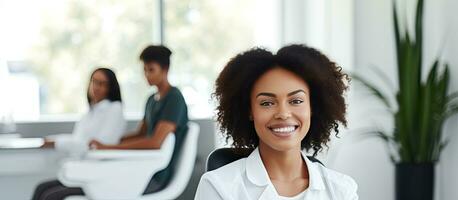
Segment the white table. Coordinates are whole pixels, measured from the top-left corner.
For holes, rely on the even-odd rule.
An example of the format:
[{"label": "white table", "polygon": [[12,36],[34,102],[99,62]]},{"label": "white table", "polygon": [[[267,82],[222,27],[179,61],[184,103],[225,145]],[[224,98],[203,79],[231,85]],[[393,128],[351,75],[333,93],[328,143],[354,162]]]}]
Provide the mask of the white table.
[{"label": "white table", "polygon": [[[43,181],[56,178],[57,171],[59,168],[59,160],[64,156],[52,149],[28,148],[4,148],[0,147],[0,189],[1,199],[16,200],[23,200],[30,199],[36,185]],[[8,145],[16,147],[27,144],[16,139],[17,145]],[[6,144],[6,138],[2,137],[0,143]],[[9,142],[14,142],[14,140],[10,140]]]}]

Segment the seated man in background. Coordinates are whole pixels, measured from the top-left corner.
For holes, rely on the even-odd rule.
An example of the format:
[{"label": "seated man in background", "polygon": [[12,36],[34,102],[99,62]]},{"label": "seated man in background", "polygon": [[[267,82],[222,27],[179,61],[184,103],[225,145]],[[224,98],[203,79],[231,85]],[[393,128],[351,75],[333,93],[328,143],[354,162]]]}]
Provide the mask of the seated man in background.
[{"label": "seated man in background", "polygon": [[[171,160],[166,168],[154,174],[143,194],[147,194],[159,191],[166,187],[172,176],[177,160],[177,154],[181,148],[183,140],[188,128],[187,125],[188,121],[187,108],[185,101],[181,93],[177,88],[170,85],[167,78],[170,61],[171,50],[163,46],[149,46],[141,53],[140,58],[144,64],[144,73],[149,85],[157,87],[157,92],[148,98],[146,105],[144,117],[141,121],[137,130],[122,139],[118,145],[104,143],[98,140],[92,140],[88,145],[94,149],[159,149],[167,136],[171,133],[175,133],[175,144]],[[33,199],[48,200],[62,200],[71,195],[84,195],[83,191],[79,188],[70,188],[60,185],[58,190],[70,192],[62,192],[58,195],[49,195],[39,196]]]},{"label": "seated man in background", "polygon": [[95,140],[91,141],[90,146],[95,149],[159,149],[169,133],[175,133],[175,144],[171,160],[166,168],[154,174],[144,193],[145,194],[156,192],[166,187],[171,178],[173,172],[177,161],[177,155],[182,146],[183,140],[188,128],[187,126],[188,120],[187,107],[183,96],[178,88],[171,86],[168,80],[168,74],[170,63],[170,56],[172,53],[169,49],[163,46],[155,46],[151,45],[144,49],[140,56],[140,60],[142,60],[144,65],[144,70],[145,76],[149,85],[157,87],[157,92],[150,96],[147,101],[144,117],[137,130],[122,139],[120,144],[116,145],[107,145]]}]

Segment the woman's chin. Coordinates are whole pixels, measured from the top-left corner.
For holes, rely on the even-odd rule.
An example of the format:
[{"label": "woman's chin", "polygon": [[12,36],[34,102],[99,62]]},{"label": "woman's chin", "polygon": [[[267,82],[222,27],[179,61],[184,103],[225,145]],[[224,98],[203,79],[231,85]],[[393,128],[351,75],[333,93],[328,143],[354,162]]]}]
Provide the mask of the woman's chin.
[{"label": "woman's chin", "polygon": [[296,149],[299,147],[300,149],[300,142],[298,143],[297,141],[291,140],[281,140],[275,139],[270,142],[264,144],[266,144],[270,148],[276,151],[288,151]]}]

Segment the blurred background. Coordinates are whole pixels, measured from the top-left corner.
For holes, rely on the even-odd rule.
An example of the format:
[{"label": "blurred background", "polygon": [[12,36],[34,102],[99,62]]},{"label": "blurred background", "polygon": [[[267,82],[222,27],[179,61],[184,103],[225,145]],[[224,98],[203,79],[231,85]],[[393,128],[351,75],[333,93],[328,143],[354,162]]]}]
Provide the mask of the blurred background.
[{"label": "blurred background", "polygon": [[[237,53],[256,46],[261,46],[274,51],[284,45],[292,43],[303,43],[321,50],[340,65],[348,73],[359,73],[387,91],[391,90],[384,82],[390,82],[395,88],[397,84],[397,74],[392,11],[392,1],[334,0],[315,1],[311,0],[139,0],[132,1],[104,0],[93,1],[85,0],[0,0],[0,113],[2,133],[16,133],[24,137],[40,137],[58,133],[71,132],[73,125],[87,110],[86,91],[91,71],[100,66],[108,66],[115,71],[120,82],[125,115],[129,121],[128,129],[133,129],[142,117],[146,100],[156,89],[148,87],[143,74],[143,66],[138,57],[141,50],[150,44],[164,44],[173,51],[171,63],[170,82],[181,89],[188,105],[190,119],[199,123],[201,129],[196,166],[188,187],[179,199],[192,199],[208,153],[214,149],[228,145],[220,138],[214,118],[215,103],[211,98],[215,79],[226,62]],[[380,103],[360,84],[354,80],[347,95],[349,127],[341,130],[338,138],[332,138],[329,148],[318,156],[328,167],[352,176],[358,182],[360,199],[383,200],[394,199],[394,166],[390,160],[386,144],[379,138],[366,136],[358,130],[367,127],[381,127],[388,130],[393,128],[392,119]],[[454,15],[458,5],[458,0],[427,0],[424,7],[423,70],[427,71],[436,57],[450,64],[450,92],[458,90],[458,19]],[[28,199],[37,183],[46,178],[55,177],[60,157],[52,151],[28,150],[0,150],[0,199]],[[437,164],[435,182],[435,199],[452,200],[457,199],[458,169],[458,116],[453,116],[444,123],[443,134],[449,141]],[[403,23],[413,32],[416,0],[404,0],[399,2]],[[383,81],[371,70],[374,66],[388,75]]]}]

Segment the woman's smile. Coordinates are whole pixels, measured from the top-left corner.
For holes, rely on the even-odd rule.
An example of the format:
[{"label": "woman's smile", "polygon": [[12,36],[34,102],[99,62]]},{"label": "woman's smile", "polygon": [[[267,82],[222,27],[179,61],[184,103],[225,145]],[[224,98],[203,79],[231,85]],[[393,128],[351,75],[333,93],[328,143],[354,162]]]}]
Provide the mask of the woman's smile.
[{"label": "woman's smile", "polygon": [[282,138],[286,138],[291,136],[296,133],[300,126],[298,124],[290,123],[279,123],[277,124],[270,125],[267,127],[271,132],[271,133],[278,137]]}]

